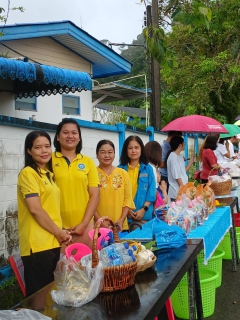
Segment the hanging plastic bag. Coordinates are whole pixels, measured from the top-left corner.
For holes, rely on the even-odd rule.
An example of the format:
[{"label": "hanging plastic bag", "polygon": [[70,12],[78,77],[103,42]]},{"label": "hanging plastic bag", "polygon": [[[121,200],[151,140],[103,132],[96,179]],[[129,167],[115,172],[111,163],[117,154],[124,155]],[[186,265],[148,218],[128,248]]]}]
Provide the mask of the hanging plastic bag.
[{"label": "hanging plastic bag", "polygon": [[63,257],[57,264],[56,269],[54,273],[55,282],[57,289],[51,292],[52,298],[57,304],[62,305],[75,307],[79,307],[93,300],[101,291],[103,287],[103,280],[104,276],[102,264],[100,260],[96,268],[92,268],[90,260],[84,269],[79,262],[76,262],[71,256],[68,260],[65,255]]}]

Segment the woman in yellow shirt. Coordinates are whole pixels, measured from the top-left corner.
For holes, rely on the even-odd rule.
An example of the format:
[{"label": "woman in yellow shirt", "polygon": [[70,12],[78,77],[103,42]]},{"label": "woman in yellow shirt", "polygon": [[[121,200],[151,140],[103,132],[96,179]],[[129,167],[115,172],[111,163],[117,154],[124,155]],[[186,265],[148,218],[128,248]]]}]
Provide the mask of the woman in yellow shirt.
[{"label": "woman in yellow shirt", "polygon": [[129,209],[136,209],[132,197],[132,191],[130,179],[128,173],[122,169],[116,167],[112,165],[115,157],[115,149],[114,145],[111,141],[107,140],[101,140],[97,145],[96,149],[96,153],[99,164],[97,168],[100,184],[100,200],[98,204],[97,211],[94,217],[97,219],[103,216],[108,216],[113,222],[119,226],[120,230],[128,230],[128,224],[126,219]]},{"label": "woman in yellow shirt", "polygon": [[95,213],[99,199],[99,182],[97,170],[94,161],[89,157],[81,154],[82,144],[81,130],[77,122],[73,119],[65,118],[58,124],[56,134],[54,140],[54,145],[56,150],[52,155],[53,169],[55,176],[56,182],[60,190],[61,195],[60,200],[60,209],[64,228],[69,230],[73,236],[73,242],[78,242],[83,243],[91,247],[91,240],[88,235],[88,231],[94,227],[93,221],[92,219]]},{"label": "woman in yellow shirt", "polygon": [[62,230],[62,222],[60,214],[60,192],[53,179],[53,174],[51,168],[51,140],[49,135],[43,131],[35,131],[28,134],[25,140],[24,152],[25,154],[25,164],[18,177],[18,188],[17,192],[18,208],[18,225],[20,252],[24,267],[24,276],[27,296],[31,295],[54,280],[53,272],[59,259],[60,253],[60,244],[69,243],[72,238],[68,231]]}]

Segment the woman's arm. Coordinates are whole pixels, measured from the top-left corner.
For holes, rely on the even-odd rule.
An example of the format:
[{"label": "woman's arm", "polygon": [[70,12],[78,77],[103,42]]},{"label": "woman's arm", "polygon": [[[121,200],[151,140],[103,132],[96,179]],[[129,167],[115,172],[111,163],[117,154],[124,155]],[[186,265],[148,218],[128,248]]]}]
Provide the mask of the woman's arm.
[{"label": "woman's arm", "polygon": [[69,232],[65,230],[60,229],[52,220],[45,210],[42,208],[41,204],[40,197],[36,196],[37,197],[33,197],[25,198],[25,202],[29,211],[40,226],[56,237],[60,244],[64,243],[66,244],[70,242],[71,242],[72,238]]},{"label": "woman's arm", "polygon": [[71,229],[72,233],[75,234],[79,235],[83,234],[88,225],[90,221],[93,217],[95,215],[99,200],[100,196],[99,187],[88,187],[89,196],[90,196],[85,213],[84,217],[81,223]]}]

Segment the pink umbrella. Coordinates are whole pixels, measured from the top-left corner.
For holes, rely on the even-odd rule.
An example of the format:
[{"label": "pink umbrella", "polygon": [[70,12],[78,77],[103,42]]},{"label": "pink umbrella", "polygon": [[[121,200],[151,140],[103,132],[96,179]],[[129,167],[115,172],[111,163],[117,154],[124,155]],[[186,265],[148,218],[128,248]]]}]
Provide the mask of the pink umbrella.
[{"label": "pink umbrella", "polygon": [[176,131],[180,131],[184,133],[228,133],[228,132],[221,123],[220,123],[216,120],[212,118],[200,115],[189,115],[191,116],[186,116],[178,118],[172,121],[161,130],[163,132]]}]

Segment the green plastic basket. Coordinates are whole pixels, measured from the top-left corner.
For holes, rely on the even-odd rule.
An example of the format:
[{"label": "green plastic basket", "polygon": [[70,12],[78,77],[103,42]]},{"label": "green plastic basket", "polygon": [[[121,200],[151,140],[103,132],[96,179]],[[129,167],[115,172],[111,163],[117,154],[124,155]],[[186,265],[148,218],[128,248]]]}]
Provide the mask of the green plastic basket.
[{"label": "green plastic basket", "polygon": [[[224,237],[220,244],[219,243],[218,249],[225,251],[225,255],[223,257],[224,260],[231,260],[232,258],[231,245],[230,238],[230,234],[228,231]],[[236,233],[238,249],[239,257],[240,259],[240,227],[236,227]]]},{"label": "green plastic basket", "polygon": [[220,287],[222,282],[222,260],[225,253],[223,250],[217,249],[209,260],[208,259],[207,265],[204,265],[204,251],[201,251],[198,256],[197,259],[199,268],[204,268],[215,271],[219,274],[218,278],[216,280],[216,288]]},{"label": "green plastic basket", "polygon": [[[217,272],[215,271],[204,268],[199,268],[200,282],[204,318],[210,316],[214,313],[215,305],[216,281],[219,276]],[[181,319],[189,319],[188,293],[188,285],[187,276],[185,275],[176,288],[173,293],[171,297],[174,312],[177,317]]]}]

